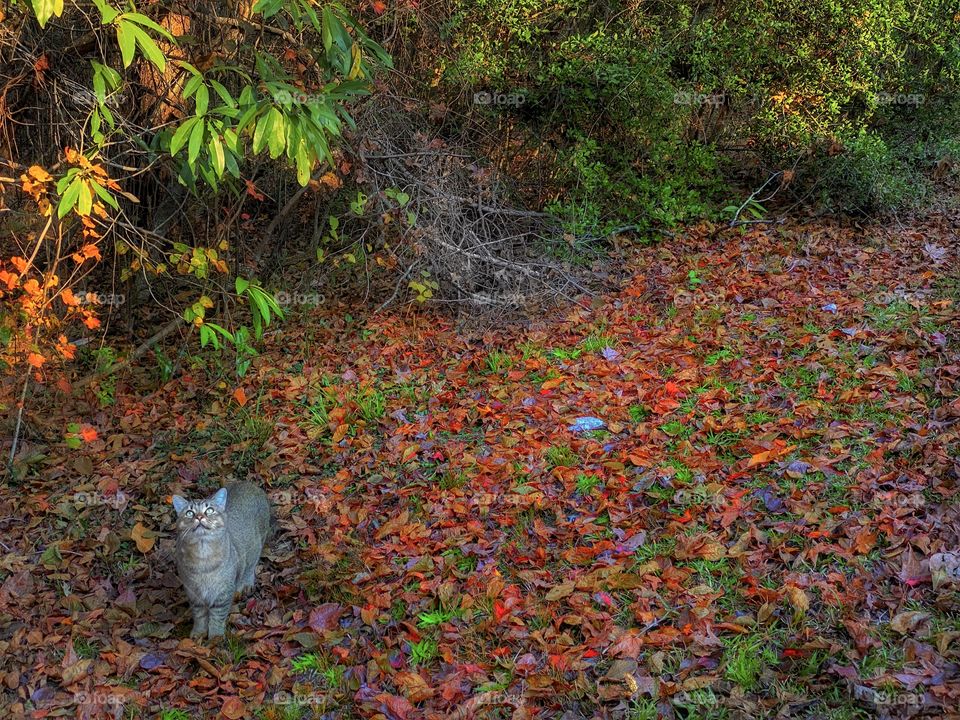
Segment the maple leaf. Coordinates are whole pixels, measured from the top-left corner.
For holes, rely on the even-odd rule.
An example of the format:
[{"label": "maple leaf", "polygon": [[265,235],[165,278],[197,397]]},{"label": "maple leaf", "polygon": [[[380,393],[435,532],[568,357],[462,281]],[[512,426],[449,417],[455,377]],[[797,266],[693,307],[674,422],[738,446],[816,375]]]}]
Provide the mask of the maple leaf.
[{"label": "maple leaf", "polygon": [[44,364],[46,360],[44,356],[37,353],[30,352],[27,357],[27,361],[29,365],[35,368],[40,368]]}]

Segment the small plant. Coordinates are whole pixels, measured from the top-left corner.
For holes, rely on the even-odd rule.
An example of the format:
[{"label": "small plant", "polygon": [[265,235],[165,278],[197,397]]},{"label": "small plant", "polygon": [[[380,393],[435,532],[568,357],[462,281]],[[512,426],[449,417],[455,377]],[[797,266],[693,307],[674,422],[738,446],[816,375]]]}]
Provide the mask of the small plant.
[{"label": "small plant", "polygon": [[581,340],[580,347],[586,352],[591,353],[600,352],[607,348],[614,348],[617,343],[616,338],[608,335],[598,334],[592,334]]},{"label": "small plant", "polygon": [[487,356],[486,361],[487,369],[492,373],[499,373],[504,370],[509,369],[514,364],[511,358],[507,353],[497,350],[493,350]]},{"label": "small plant", "polygon": [[326,669],[327,665],[327,661],[320,655],[316,653],[307,653],[294,658],[291,662],[291,667],[295,673],[306,673],[311,671],[320,672]]},{"label": "small plant", "polygon": [[629,720],[657,720],[660,716],[656,701],[651,698],[638,698],[631,703],[627,716]]},{"label": "small plant", "polygon": [[372,424],[376,423],[385,413],[387,403],[385,395],[381,392],[372,388],[354,397],[361,416],[367,423]]},{"label": "small plant", "polygon": [[410,658],[411,664],[417,666],[428,665],[437,657],[438,651],[437,641],[427,638],[423,638],[418,642],[412,643],[410,647],[411,653]]},{"label": "small plant", "polygon": [[692,290],[694,290],[705,282],[699,275],[697,270],[692,269],[688,272],[687,281],[688,287]]},{"label": "small plant", "polygon": [[440,608],[436,610],[418,614],[418,625],[423,628],[435,626],[449,622],[453,619],[459,617],[461,613],[459,608],[447,609]]},{"label": "small plant", "polygon": [[598,476],[581,473],[576,477],[576,492],[581,495],[588,495],[597,487],[601,484],[601,480]]},{"label": "small plant", "polygon": [[320,427],[326,427],[329,422],[329,414],[327,406],[327,398],[322,395],[311,404],[307,406],[307,410],[311,424]]},{"label": "small plant", "polygon": [[247,656],[247,651],[244,643],[241,639],[234,635],[228,635],[225,640],[225,648],[232,658],[234,664],[240,664]]},{"label": "small plant", "polygon": [[578,462],[578,457],[567,445],[559,445],[557,446],[552,446],[545,451],[544,456],[545,460],[551,468],[560,467],[574,467]]},{"label": "small plant", "polygon": [[190,720],[190,716],[185,710],[170,708],[166,708],[161,711],[160,720]]},{"label": "small plant", "polygon": [[720,362],[725,362],[734,359],[735,355],[731,350],[724,348],[707,356],[705,360],[705,365],[712,366]]},{"label": "small plant", "polygon": [[560,362],[564,362],[578,359],[583,352],[582,348],[574,348],[570,349],[562,348],[554,348],[549,353],[550,358]]},{"label": "small plant", "polygon": [[468,483],[468,479],[465,473],[461,472],[451,472],[449,471],[442,474],[439,481],[439,487],[444,490],[450,490],[463,487]]},{"label": "small plant", "polygon": [[93,659],[99,656],[99,651],[96,645],[86,638],[80,637],[75,637],[73,643],[75,652],[80,659]]},{"label": "small plant", "polygon": [[632,422],[636,423],[640,423],[644,421],[649,417],[651,413],[650,409],[645,406],[638,404],[632,404],[628,409],[629,416]]},{"label": "small plant", "polygon": [[422,304],[433,297],[435,291],[439,289],[439,284],[431,278],[429,271],[423,270],[421,273],[421,280],[410,280],[408,284],[410,289],[417,293],[415,299],[417,303]]},{"label": "small plant", "polygon": [[692,435],[693,429],[686,426],[681,422],[677,420],[673,420],[660,426],[660,430],[672,438],[685,439]]},{"label": "small plant", "polygon": [[724,656],[725,668],[725,677],[738,685],[745,690],[752,690],[756,685],[762,671],[765,667],[777,664],[777,653],[775,648],[758,636],[740,636],[730,643]]}]

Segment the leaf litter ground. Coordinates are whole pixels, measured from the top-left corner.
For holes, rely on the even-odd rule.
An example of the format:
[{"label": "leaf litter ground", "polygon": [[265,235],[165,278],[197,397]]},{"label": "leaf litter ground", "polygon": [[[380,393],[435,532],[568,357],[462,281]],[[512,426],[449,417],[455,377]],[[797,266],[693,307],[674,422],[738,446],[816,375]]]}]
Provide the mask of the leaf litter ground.
[{"label": "leaf litter ground", "polygon": [[[960,383],[956,222],[937,216],[915,230],[856,229],[821,223],[737,232],[697,228],[672,244],[636,250],[623,288],[529,325],[464,338],[446,318],[419,311],[373,315],[331,306],[301,313],[272,333],[239,392],[210,355],[158,390],[120,384],[106,407],[72,405],[48,412],[52,428],[78,422],[97,431],[80,449],[29,438],[20,457],[29,472],[0,496],[4,526],[0,594],[0,702],[5,716],[347,718],[574,718],[945,717],[958,708],[960,639],[957,586]],[[257,589],[232,614],[233,635],[213,649],[185,638],[188,612],[171,565],[171,492],[212,492],[224,477],[252,477],[266,484],[276,507],[278,531],[260,567]],[[603,420],[603,428],[574,432],[570,426],[583,415]]]}]

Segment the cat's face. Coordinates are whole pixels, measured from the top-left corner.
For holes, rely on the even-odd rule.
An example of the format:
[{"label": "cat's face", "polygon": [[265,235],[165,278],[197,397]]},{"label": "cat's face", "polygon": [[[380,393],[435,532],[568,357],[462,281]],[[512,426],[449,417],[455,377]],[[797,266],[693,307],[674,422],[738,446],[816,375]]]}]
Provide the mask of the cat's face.
[{"label": "cat's face", "polygon": [[216,534],[224,528],[224,514],[226,499],[226,490],[222,489],[209,498],[199,500],[189,501],[177,495],[173,495],[173,505],[177,515],[177,534],[195,534],[199,535]]}]

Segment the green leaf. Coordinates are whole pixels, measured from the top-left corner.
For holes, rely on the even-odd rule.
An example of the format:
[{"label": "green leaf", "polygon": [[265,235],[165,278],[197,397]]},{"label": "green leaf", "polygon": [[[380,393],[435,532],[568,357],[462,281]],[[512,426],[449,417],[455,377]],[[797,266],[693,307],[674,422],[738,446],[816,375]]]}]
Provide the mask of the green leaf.
[{"label": "green leaf", "polygon": [[70,183],[80,172],[79,168],[74,167],[67,171],[63,177],[61,177],[57,184],[57,193],[62,195],[65,189]]},{"label": "green leaf", "polygon": [[219,333],[225,338],[232,342],[236,342],[233,334],[217,324],[210,322],[205,323],[205,327],[209,327]]},{"label": "green leaf", "polygon": [[196,109],[195,114],[199,116],[205,115],[209,106],[209,91],[206,85],[200,85],[197,90],[196,95]]},{"label": "green leaf", "polygon": [[309,182],[311,174],[312,164],[312,160],[304,142],[301,144],[296,156],[296,166],[297,180],[301,187],[305,187]]},{"label": "green leaf", "polygon": [[229,150],[225,150],[225,166],[227,171],[235,178],[240,179],[240,170],[235,156],[233,152]]},{"label": "green leaf", "polygon": [[166,59],[164,55],[147,33],[141,27],[128,23],[129,31],[134,34],[137,43],[148,60],[158,68],[161,72],[165,72],[166,63]]},{"label": "green leaf", "polygon": [[322,38],[324,49],[329,53],[332,46],[332,26],[335,21],[332,13],[329,7],[324,7],[322,12],[323,18],[323,25]]},{"label": "green leaf", "polygon": [[90,180],[90,183],[97,195],[106,203],[116,210],[119,210],[119,206],[115,198],[102,186],[94,180]]},{"label": "green leaf", "polygon": [[41,27],[43,27],[53,14],[60,18],[63,12],[63,0],[31,0],[34,12]]},{"label": "green leaf", "polygon": [[237,108],[238,104],[226,88],[222,84],[215,80],[210,80],[210,84],[225,104],[232,108]]},{"label": "green leaf", "polygon": [[199,74],[191,77],[185,84],[182,92],[182,96],[185,100],[190,97],[202,86],[204,78]]},{"label": "green leaf", "polygon": [[195,124],[190,136],[188,147],[188,163],[193,166],[199,154],[204,134],[205,124],[202,120],[198,118],[198,122]]},{"label": "green leaf", "polygon": [[268,112],[263,115],[258,122],[253,135],[253,150],[254,154],[259,154],[262,150],[268,139],[272,133],[272,127],[274,120],[274,113],[276,110],[274,107],[273,112]]},{"label": "green leaf", "polygon": [[131,30],[136,27],[121,20],[116,25],[117,38],[121,53],[123,67],[126,68],[132,64],[134,56],[136,44],[136,36]]},{"label": "green leaf", "polygon": [[201,348],[205,348],[208,343],[212,343],[215,349],[219,349],[219,340],[213,331],[205,324],[200,326],[200,338]]},{"label": "green leaf", "polygon": [[250,286],[250,281],[240,277],[235,278],[235,288],[238,295],[242,295]]},{"label": "green leaf", "polygon": [[94,2],[101,14],[101,22],[104,26],[112,23],[115,18],[120,14],[118,10],[109,5],[103,0],[94,0]]},{"label": "green leaf", "polygon": [[140,13],[134,12],[129,12],[124,14],[124,18],[143,26],[151,29],[163,36],[170,41],[175,42],[175,38],[170,32],[148,17]]},{"label": "green leaf", "polygon": [[259,13],[266,19],[271,17],[281,10],[284,4],[283,0],[258,0],[253,8],[253,12]]},{"label": "green leaf", "polygon": [[74,208],[78,199],[82,182],[79,178],[75,178],[61,195],[60,201],[58,205],[58,218],[62,218]]},{"label": "green leaf", "polygon": [[80,215],[85,216],[89,215],[92,208],[93,197],[87,182],[79,181],[80,187],[77,205],[77,210]]},{"label": "green leaf", "polygon": [[273,116],[271,131],[268,142],[270,158],[277,159],[283,152],[286,142],[285,134],[287,126],[286,117],[275,107],[270,110],[269,114]]},{"label": "green leaf", "polygon": [[176,155],[186,142],[194,126],[203,121],[197,117],[191,117],[184,122],[175,132],[171,140],[170,149],[171,155]]},{"label": "green leaf", "polygon": [[[270,321],[270,309],[266,301],[263,290],[256,286],[252,286],[248,294],[251,302],[251,310],[255,306],[260,315],[264,319],[264,324],[268,325]],[[253,316],[256,316],[256,311]]]},{"label": "green leaf", "polygon": [[209,151],[213,168],[217,175],[222,177],[224,171],[225,163],[224,149],[219,136],[213,135],[208,146]]}]

